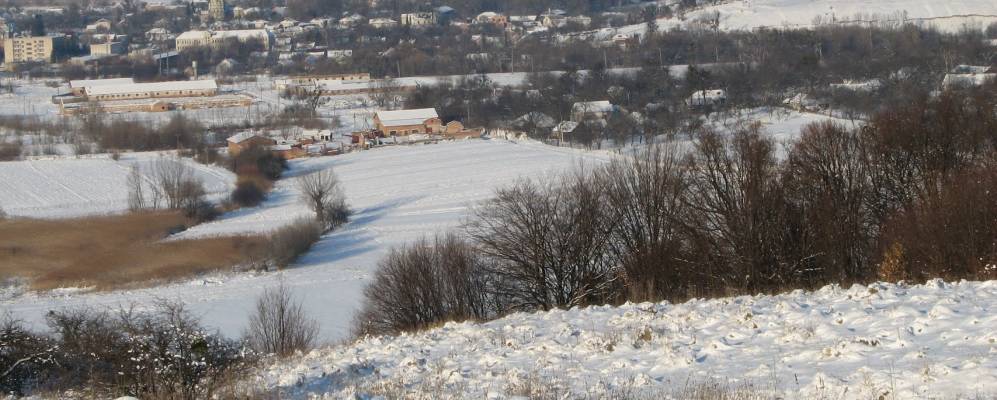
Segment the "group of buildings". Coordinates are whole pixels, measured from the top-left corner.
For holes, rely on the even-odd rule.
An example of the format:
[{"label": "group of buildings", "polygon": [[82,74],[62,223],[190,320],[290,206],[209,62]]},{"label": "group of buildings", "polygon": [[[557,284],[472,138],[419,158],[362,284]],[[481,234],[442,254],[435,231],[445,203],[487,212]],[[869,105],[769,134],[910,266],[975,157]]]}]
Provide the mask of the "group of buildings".
[{"label": "group of buildings", "polygon": [[366,149],[375,145],[398,143],[414,143],[431,141],[477,138],[483,136],[483,129],[466,129],[460,121],[451,121],[445,124],[434,108],[385,111],[378,111],[373,114],[373,127],[368,130],[353,132],[348,137],[338,138],[329,130],[306,131],[292,138],[280,137],[263,132],[245,131],[229,137],[226,142],[229,155],[236,155],[253,147],[264,148],[286,159],[290,159],[311,156],[340,154],[351,149]]}]

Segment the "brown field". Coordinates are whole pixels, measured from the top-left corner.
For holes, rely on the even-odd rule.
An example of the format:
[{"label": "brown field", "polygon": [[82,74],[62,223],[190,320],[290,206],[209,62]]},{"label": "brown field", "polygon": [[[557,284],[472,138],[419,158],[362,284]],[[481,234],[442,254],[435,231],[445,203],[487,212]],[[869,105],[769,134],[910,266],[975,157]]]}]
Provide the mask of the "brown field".
[{"label": "brown field", "polygon": [[248,260],[259,251],[263,242],[260,237],[231,237],[161,242],[170,229],[187,223],[184,217],[174,212],[151,212],[124,215],[55,220],[16,219],[0,220],[0,279],[19,277],[28,278],[33,289],[43,290],[61,287],[88,286],[101,290],[147,285],[159,281],[167,281],[231,267]]}]

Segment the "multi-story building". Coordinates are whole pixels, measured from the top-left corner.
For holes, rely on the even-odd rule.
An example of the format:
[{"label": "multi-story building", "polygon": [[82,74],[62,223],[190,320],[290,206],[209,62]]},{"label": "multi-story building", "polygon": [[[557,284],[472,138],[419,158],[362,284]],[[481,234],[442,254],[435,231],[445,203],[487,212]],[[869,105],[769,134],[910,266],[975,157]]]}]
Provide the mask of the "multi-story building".
[{"label": "multi-story building", "polygon": [[199,30],[188,31],[181,34],[176,38],[176,49],[181,52],[192,48],[224,45],[228,39],[235,39],[243,43],[247,43],[253,41],[258,41],[264,50],[270,50],[273,43],[273,34],[269,31],[265,29],[253,29],[251,30],[207,31]]},{"label": "multi-story building", "polygon": [[13,26],[12,24],[8,24],[3,18],[0,18],[0,40],[2,40],[12,36]]},{"label": "multi-story building", "polygon": [[115,42],[111,42],[95,44],[90,44],[90,52],[91,56],[105,56],[125,54],[127,49],[126,45],[123,42],[117,41]]},{"label": "multi-story building", "polygon": [[210,0],[208,6],[208,11],[209,15],[213,20],[217,21],[221,21],[225,20],[226,14],[226,6],[224,0]]},{"label": "multi-story building", "polygon": [[9,37],[4,40],[5,63],[46,62],[52,62],[54,50],[61,42],[65,40],[65,36],[61,35],[51,35],[47,36],[23,37]]}]

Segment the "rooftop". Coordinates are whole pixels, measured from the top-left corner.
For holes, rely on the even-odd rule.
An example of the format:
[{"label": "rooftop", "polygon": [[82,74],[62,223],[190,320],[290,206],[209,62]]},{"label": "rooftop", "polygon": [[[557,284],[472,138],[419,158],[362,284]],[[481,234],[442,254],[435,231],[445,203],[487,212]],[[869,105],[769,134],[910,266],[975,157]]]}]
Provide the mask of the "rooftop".
[{"label": "rooftop", "polygon": [[413,125],[421,124],[426,120],[433,118],[439,118],[436,110],[432,108],[425,108],[421,109],[404,110],[388,111],[377,111],[376,115],[383,125],[390,126]]},{"label": "rooftop", "polygon": [[134,84],[133,78],[112,78],[108,79],[97,79],[75,80],[71,80],[69,83],[70,87],[74,88],[102,86]]},{"label": "rooftop", "polygon": [[199,90],[210,90],[219,88],[214,80],[197,80],[195,81],[176,81],[141,83],[132,83],[105,85],[87,87],[86,91],[88,95],[100,95],[119,94],[142,93],[152,91]]}]

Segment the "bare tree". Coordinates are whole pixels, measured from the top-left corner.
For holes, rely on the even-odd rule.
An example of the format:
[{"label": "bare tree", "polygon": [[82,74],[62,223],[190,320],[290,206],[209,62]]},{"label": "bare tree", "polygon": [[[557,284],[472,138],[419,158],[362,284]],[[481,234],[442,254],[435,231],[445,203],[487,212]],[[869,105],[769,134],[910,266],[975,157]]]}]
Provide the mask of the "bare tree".
[{"label": "bare tree", "polygon": [[315,343],[319,330],[317,322],[307,316],[300,301],[296,300],[290,290],[282,282],[275,287],[268,288],[257,300],[255,314],[251,316],[248,330],[246,335],[250,345],[259,351],[280,356],[288,356],[297,351],[309,350]]},{"label": "bare tree", "polygon": [[130,211],[137,211],[145,207],[145,200],[143,184],[144,179],[141,174],[140,169],[137,165],[131,167],[127,182],[128,190],[128,206]]},{"label": "bare tree", "polygon": [[349,212],[344,194],[337,176],[332,169],[323,169],[297,178],[297,184],[302,198],[316,214],[316,219],[322,223],[326,229],[333,229],[346,222]]},{"label": "bare tree", "polygon": [[163,196],[166,202],[166,207],[170,209],[182,209],[189,212],[202,204],[205,193],[202,182],[194,174],[193,168],[179,158],[168,158],[164,157],[157,160],[153,166],[153,175],[158,188],[155,192]]}]

